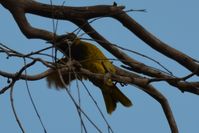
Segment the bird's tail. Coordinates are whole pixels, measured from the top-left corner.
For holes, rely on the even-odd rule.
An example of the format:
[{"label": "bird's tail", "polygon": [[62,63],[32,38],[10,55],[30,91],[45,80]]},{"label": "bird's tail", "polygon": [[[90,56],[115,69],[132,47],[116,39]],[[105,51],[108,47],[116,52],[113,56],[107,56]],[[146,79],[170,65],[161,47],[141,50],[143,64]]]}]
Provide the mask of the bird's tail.
[{"label": "bird's tail", "polygon": [[113,86],[103,85],[102,88],[101,88],[105,103],[106,107],[108,113],[110,114],[116,109],[117,103],[118,102],[119,102],[126,107],[128,107],[132,106],[132,103],[127,96],[125,96],[114,84]]}]

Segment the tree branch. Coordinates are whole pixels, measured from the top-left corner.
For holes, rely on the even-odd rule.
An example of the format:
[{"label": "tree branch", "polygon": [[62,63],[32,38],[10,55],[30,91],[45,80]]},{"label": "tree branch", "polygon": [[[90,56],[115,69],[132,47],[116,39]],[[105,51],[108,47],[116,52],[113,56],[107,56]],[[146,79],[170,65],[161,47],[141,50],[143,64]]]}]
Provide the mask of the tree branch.
[{"label": "tree branch", "polygon": [[[163,95],[152,86],[151,87],[150,83],[158,81],[165,81],[169,84],[178,88],[182,91],[190,92],[195,94],[199,94],[199,82],[186,82],[185,80],[191,76],[195,75],[199,76],[199,64],[195,63],[195,60],[183,53],[173,48],[167,44],[161,41],[145,29],[123,11],[124,6],[119,6],[115,5],[111,6],[105,5],[93,6],[79,7],[57,6],[52,5],[44,4],[31,0],[0,0],[0,4],[1,4],[10,11],[18,25],[21,31],[28,38],[37,38],[45,40],[52,43],[52,45],[65,54],[67,42],[62,43],[62,45],[57,45],[56,41],[60,36],[56,35],[56,34],[46,30],[36,28],[31,26],[27,20],[25,14],[29,13],[45,17],[62,20],[67,20],[75,24],[84,31],[92,38],[121,61],[123,63],[129,66],[133,72],[135,72],[149,76],[151,78],[145,78],[135,73],[127,72],[121,69],[117,69],[117,74],[110,74],[110,78],[116,81],[136,85],[140,89],[146,92],[160,103],[163,109],[169,123],[172,133],[178,133],[177,126],[171,110],[167,100]],[[94,29],[88,22],[87,20],[98,17],[109,17],[113,18],[117,20],[133,33],[150,46],[154,49],[158,51],[162,54],[174,60],[189,70],[193,73],[189,76],[180,79],[161,72],[146,65],[140,62],[135,60],[114,46]],[[32,76],[24,75],[22,73],[25,69],[34,64],[37,60],[33,60],[31,63],[21,69],[19,73],[13,74],[0,71],[0,75],[8,78],[12,78],[13,82],[8,86],[1,90],[0,93],[1,94],[7,90],[14,82],[20,79],[29,80],[37,80],[42,78],[46,76],[51,73],[54,69],[50,69],[40,74]],[[75,71],[84,75],[90,78],[103,79],[107,78],[103,75],[94,73],[82,68],[78,68],[74,67]],[[64,68],[64,72],[68,72],[66,68]]]},{"label": "tree branch", "polygon": [[163,95],[152,86],[150,85],[146,86],[139,86],[139,88],[147,93],[160,103],[165,114],[171,129],[172,133],[178,133],[178,130],[176,122],[169,104],[167,100],[164,96],[165,95]]},{"label": "tree branch", "polygon": [[195,63],[194,59],[193,59],[187,55],[173,48],[167,44],[163,42],[157,38],[149,32],[139,24],[132,18],[129,16],[123,11],[124,12],[118,15],[115,15],[114,18],[118,20],[120,22],[128,29],[133,33],[136,35],[147,44],[157,51],[168,57],[173,60],[174,60],[192,72],[194,72],[197,70],[196,74],[199,76],[199,65],[196,63]]}]

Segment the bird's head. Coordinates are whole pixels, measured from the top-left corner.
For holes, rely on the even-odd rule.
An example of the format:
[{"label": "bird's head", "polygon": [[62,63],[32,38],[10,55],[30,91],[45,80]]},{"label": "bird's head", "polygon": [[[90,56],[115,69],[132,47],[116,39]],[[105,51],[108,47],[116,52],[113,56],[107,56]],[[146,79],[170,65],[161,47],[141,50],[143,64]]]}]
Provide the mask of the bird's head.
[{"label": "bird's head", "polygon": [[70,33],[66,34],[65,40],[66,39],[70,41],[74,41],[77,37],[77,35],[76,34],[72,32],[73,33]]},{"label": "bird's head", "polygon": [[77,36],[77,35],[72,32],[73,33],[70,33],[66,34],[66,36],[65,40],[69,43],[74,44],[78,44],[80,40]]}]

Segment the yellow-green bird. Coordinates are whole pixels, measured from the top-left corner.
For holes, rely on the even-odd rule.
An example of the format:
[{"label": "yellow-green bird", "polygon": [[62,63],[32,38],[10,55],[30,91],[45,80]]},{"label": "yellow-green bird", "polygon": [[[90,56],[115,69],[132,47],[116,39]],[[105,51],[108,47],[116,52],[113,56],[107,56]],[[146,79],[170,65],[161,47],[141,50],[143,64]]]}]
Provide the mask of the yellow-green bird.
[{"label": "yellow-green bird", "polygon": [[[69,52],[71,58],[76,60],[80,63],[82,67],[94,73],[103,74],[109,73],[113,73],[113,75],[116,71],[115,68],[105,55],[95,46],[92,44],[85,41],[83,41],[76,37],[77,36],[71,33],[69,37],[72,42],[71,47],[70,45],[70,53],[67,49],[67,53],[69,57]],[[101,80],[89,79],[94,85],[100,88],[103,96],[107,111],[110,115],[116,108],[117,102],[119,102],[123,105],[127,107],[131,106],[132,104],[130,100],[122,93],[112,81],[111,79],[107,79],[107,81]],[[53,85],[57,88],[64,88],[64,86],[61,80],[57,70],[56,70],[49,75],[48,75],[47,79],[48,85],[51,87]],[[69,76],[66,72],[65,74],[62,74],[63,79],[66,85],[68,85],[72,80],[76,79],[75,75],[71,73],[70,80],[69,82]],[[67,58],[61,58],[57,63],[61,65],[62,64],[66,63],[68,61]],[[81,76],[80,74],[80,78],[84,78]]]}]

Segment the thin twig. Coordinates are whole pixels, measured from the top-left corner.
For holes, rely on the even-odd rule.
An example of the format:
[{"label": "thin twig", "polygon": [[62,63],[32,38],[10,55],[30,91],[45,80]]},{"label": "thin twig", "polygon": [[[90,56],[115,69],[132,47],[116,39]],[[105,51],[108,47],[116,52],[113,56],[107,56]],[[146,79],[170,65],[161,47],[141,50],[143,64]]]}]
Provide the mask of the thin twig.
[{"label": "thin twig", "polygon": [[106,119],[103,113],[98,105],[96,101],[93,97],[92,95],[85,84],[83,83],[85,82],[81,81],[82,84],[86,90],[86,91],[89,95],[92,100],[97,108],[100,114],[104,120],[108,128],[108,130],[109,130],[113,133],[114,133],[114,132],[110,125]]},{"label": "thin twig", "polygon": [[[82,80],[80,80],[86,91],[94,103],[98,110],[100,114],[104,120],[108,128],[108,131],[112,131],[110,132],[114,133],[113,130],[108,122],[105,117],[103,113],[98,105],[96,101],[90,92],[87,87]],[[80,76],[78,74],[78,72],[77,74],[74,70],[73,73],[75,73],[76,77],[77,75],[76,79],[80,79]]]},{"label": "thin twig", "polygon": [[12,110],[13,112],[18,125],[23,133],[25,133],[25,131],[22,125],[16,112],[16,110],[14,104],[14,100],[13,95],[14,85],[15,81],[14,80],[10,90],[10,98]]},{"label": "thin twig", "polygon": [[8,90],[15,82],[20,79],[20,77],[24,70],[25,70],[29,67],[35,64],[36,62],[36,60],[34,60],[30,63],[29,63],[25,66],[20,69],[19,72],[16,73],[15,77],[11,78],[13,79],[13,84],[12,83],[5,87],[0,91],[0,95],[1,94]]},{"label": "thin twig", "polygon": [[[85,131],[85,133],[88,133],[87,130],[83,120],[81,112],[82,113],[80,110],[78,110],[78,114],[79,114],[80,122],[81,122],[81,133],[83,133],[83,131]],[[79,87],[78,81],[76,80],[76,86],[78,90],[78,103],[80,108],[81,108],[80,88]],[[76,75],[76,74],[75,74]],[[77,78],[76,79],[77,79]]]},{"label": "thin twig", "polygon": [[[38,118],[41,124],[44,131],[44,133],[47,133],[47,131],[44,125],[39,113],[37,108],[35,104],[32,96],[29,88],[28,82],[29,81],[25,80],[26,90],[27,88],[28,95],[33,106],[34,110],[35,111]],[[27,65],[26,62],[25,57],[24,59],[24,65],[26,66]],[[27,75],[27,70],[25,70],[25,75]]]},{"label": "thin twig", "polygon": [[79,110],[83,113],[81,114],[85,114],[84,115],[87,119],[96,129],[99,133],[103,133],[102,132],[98,127],[86,114],[79,106],[76,102],[75,100],[69,91],[69,89],[68,89],[66,84],[65,83],[63,78],[59,69],[58,68],[58,72],[60,77],[59,77],[62,83],[65,87],[65,89],[70,98],[74,104],[77,110]]},{"label": "thin twig", "polygon": [[190,74],[186,76],[181,78],[181,79],[185,81],[186,80],[194,76],[197,72],[198,70],[199,72],[199,66],[195,71]]}]

